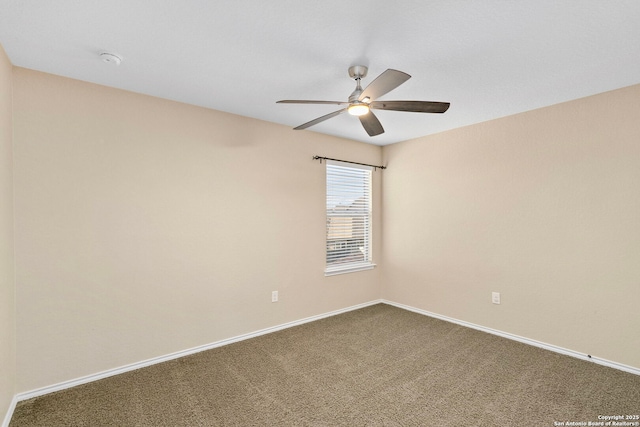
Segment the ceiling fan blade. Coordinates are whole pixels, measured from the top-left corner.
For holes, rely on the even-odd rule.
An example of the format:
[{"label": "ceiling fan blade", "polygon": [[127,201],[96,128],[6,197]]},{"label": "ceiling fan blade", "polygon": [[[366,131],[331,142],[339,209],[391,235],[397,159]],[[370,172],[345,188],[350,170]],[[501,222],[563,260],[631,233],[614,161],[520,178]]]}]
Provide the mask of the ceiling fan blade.
[{"label": "ceiling fan blade", "polygon": [[282,100],[275,102],[278,103],[302,104],[321,104],[342,105],[347,105],[348,103],[349,102],[329,101],[307,100]]},{"label": "ceiling fan blade", "polygon": [[361,101],[367,98],[374,100],[396,88],[412,77],[408,74],[394,69],[387,69],[367,86],[358,98]]},{"label": "ceiling fan blade", "polygon": [[343,113],[348,110],[345,107],[344,109],[338,110],[310,121],[294,128],[294,130],[301,130],[322,122],[331,118],[339,115]]},{"label": "ceiling fan blade", "polygon": [[380,122],[371,110],[370,112],[364,115],[359,116],[360,121],[362,125],[366,131],[371,137],[384,133],[384,130]]},{"label": "ceiling fan blade", "polygon": [[444,102],[418,101],[374,101],[370,103],[370,108],[376,109],[413,112],[430,113],[443,113],[448,110],[450,103]]}]

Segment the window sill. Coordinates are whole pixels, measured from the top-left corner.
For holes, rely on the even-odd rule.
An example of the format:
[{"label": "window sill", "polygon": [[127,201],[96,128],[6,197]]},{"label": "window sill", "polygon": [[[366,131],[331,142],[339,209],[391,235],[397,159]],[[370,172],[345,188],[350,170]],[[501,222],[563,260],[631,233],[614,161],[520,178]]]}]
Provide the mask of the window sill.
[{"label": "window sill", "polygon": [[330,276],[349,273],[361,271],[370,270],[374,268],[377,264],[369,263],[364,263],[360,264],[352,264],[343,266],[339,266],[331,267],[325,269],[325,276]]}]

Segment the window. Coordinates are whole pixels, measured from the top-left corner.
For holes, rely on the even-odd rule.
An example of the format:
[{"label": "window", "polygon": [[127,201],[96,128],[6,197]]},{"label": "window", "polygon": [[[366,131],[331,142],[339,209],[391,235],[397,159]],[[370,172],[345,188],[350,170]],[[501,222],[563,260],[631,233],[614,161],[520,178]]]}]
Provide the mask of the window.
[{"label": "window", "polygon": [[326,168],[326,264],[325,275],[330,275],[370,269],[374,267],[372,260],[371,229],[371,179],[372,169],[369,167],[334,161],[327,161]]}]

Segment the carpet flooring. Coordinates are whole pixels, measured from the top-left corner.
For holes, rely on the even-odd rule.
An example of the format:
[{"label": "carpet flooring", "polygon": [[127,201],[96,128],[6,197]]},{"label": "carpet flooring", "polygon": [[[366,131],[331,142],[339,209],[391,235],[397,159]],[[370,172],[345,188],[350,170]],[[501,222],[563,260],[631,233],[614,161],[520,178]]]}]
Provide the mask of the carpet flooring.
[{"label": "carpet flooring", "polygon": [[54,426],[364,426],[551,426],[604,421],[599,416],[640,415],[640,376],[623,372],[516,342],[383,304],[379,304],[83,385],[18,403],[9,427]]}]

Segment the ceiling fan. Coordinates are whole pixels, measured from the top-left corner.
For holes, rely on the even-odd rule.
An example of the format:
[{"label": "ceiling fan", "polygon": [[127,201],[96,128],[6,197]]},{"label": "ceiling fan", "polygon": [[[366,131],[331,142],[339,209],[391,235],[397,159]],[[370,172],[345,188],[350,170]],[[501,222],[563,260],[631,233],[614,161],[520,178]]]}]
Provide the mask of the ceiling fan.
[{"label": "ceiling fan", "polygon": [[368,67],[357,65],[348,69],[349,76],[356,80],[356,88],[349,97],[347,102],[307,100],[281,100],[276,103],[305,104],[324,104],[341,105],[346,107],[315,119],[294,128],[294,130],[301,130],[317,124],[346,112],[358,117],[366,132],[372,137],[384,133],[384,129],[372,109],[427,113],[444,113],[449,107],[451,103],[443,102],[419,101],[377,101],[376,99],[398,87],[410,78],[409,74],[393,69],[387,69],[369,84],[364,90],[361,86],[359,81],[367,75]]}]

